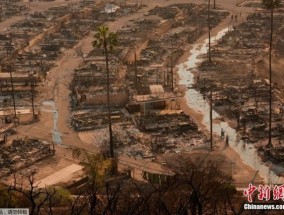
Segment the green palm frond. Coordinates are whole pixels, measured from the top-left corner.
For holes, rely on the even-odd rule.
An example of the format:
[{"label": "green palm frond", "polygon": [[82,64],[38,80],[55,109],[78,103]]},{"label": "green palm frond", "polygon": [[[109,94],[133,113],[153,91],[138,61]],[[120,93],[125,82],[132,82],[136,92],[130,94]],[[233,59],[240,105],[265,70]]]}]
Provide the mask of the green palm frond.
[{"label": "green palm frond", "polygon": [[116,33],[110,32],[108,36],[108,40],[109,48],[112,52],[114,46],[117,46],[118,42],[117,35]]},{"label": "green palm frond", "polygon": [[73,157],[78,159],[80,160],[80,164],[83,166],[85,171],[88,175],[91,181],[93,181],[99,186],[103,185],[106,176],[111,175],[115,172],[117,165],[115,159],[109,158],[105,158],[103,155],[99,154],[88,153],[86,150],[82,149],[73,149],[72,154]]},{"label": "green palm frond", "polygon": [[115,46],[117,46],[118,43],[117,34],[113,32],[109,32],[109,28],[106,26],[100,26],[97,31],[97,32],[94,36],[95,40],[92,43],[93,47],[96,48],[100,48],[104,46],[105,45],[106,47],[104,48],[108,48],[111,52]]},{"label": "green palm frond", "polygon": [[102,46],[102,42],[99,40],[97,39],[93,41],[92,44],[94,48],[100,48]]}]

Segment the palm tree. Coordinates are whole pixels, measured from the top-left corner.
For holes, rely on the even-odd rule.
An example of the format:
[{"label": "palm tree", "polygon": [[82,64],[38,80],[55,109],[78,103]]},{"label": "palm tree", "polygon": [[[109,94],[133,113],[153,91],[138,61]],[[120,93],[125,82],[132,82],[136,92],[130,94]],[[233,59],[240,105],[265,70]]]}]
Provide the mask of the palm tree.
[{"label": "palm tree", "polygon": [[262,0],[263,4],[265,8],[270,9],[270,16],[271,14],[270,22],[271,20],[270,27],[270,34],[269,53],[269,137],[268,146],[272,146],[272,138],[271,134],[272,128],[272,52],[273,34],[273,24],[274,24],[273,20],[273,16],[274,8],[276,8],[280,6],[281,0]]},{"label": "palm tree", "polygon": [[109,28],[106,26],[100,26],[97,32],[94,37],[95,37],[95,39],[92,44],[94,48],[103,48],[104,50],[106,66],[107,80],[107,99],[108,119],[109,125],[110,145],[110,155],[113,159],[114,157],[114,148],[113,144],[112,127],[111,119],[110,102],[110,89],[109,70],[109,57],[108,55],[109,51],[112,51],[114,46],[117,45],[117,34],[112,32],[109,32]]}]

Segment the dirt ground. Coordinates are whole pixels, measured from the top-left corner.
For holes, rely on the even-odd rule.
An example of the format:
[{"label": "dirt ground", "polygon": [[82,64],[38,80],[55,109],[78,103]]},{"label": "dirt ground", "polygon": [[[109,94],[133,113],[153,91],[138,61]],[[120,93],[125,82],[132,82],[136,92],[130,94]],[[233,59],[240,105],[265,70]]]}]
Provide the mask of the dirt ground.
[{"label": "dirt ground", "polygon": [[[69,148],[83,148],[95,152],[99,152],[98,148],[84,140],[84,138],[79,138],[78,133],[74,132],[69,126],[69,93],[70,95],[69,83],[71,82],[74,69],[82,63],[82,59],[77,55],[74,48],[66,51],[55,67],[49,73],[46,81],[40,88],[41,93],[40,97],[42,101],[51,100],[55,101],[55,106],[58,112],[58,118],[57,127],[62,139],[62,144],[55,145],[56,153],[55,157],[49,159],[41,162],[37,177],[40,179],[45,177],[55,171],[63,168],[69,165],[73,162]],[[212,160],[216,157],[220,157],[226,161],[225,169],[230,161],[234,161],[233,177],[237,183],[247,183],[255,173],[253,169],[243,163],[239,155],[230,148],[224,148],[223,143],[219,142],[219,147],[212,152]],[[28,125],[20,125],[17,129],[19,137],[27,136],[52,141],[52,130],[54,126],[53,112],[41,110],[40,121],[36,123]],[[142,17],[144,13],[156,6],[164,6],[176,3],[206,3],[202,0],[143,0],[143,4],[148,6],[143,8],[138,13],[118,19],[118,20],[109,24],[110,30],[115,31],[119,29],[132,19]],[[246,8],[236,7],[237,0],[228,1],[224,0],[217,0],[217,5],[234,14],[238,14],[241,12],[244,16],[251,12],[252,8]],[[59,0],[49,3],[35,2],[31,4],[31,11],[40,11],[45,10],[52,6],[60,5],[64,3],[77,2],[79,0],[68,1]],[[202,119],[199,114],[191,110],[183,104],[181,108],[197,122],[200,130],[208,132],[202,123]],[[93,33],[79,41],[76,47],[81,47],[84,53],[92,50],[91,42],[93,41]],[[6,29],[10,24],[19,20],[24,16],[18,16],[5,21],[0,24],[0,29]],[[212,31],[213,37],[215,33],[229,25],[229,17]],[[181,57],[178,63],[184,62],[190,53],[188,52]],[[193,153],[198,156],[202,156],[208,152],[201,151],[194,151]],[[203,41],[206,36],[204,34],[196,43]],[[126,3],[136,3],[136,0],[130,0]],[[190,51],[192,44],[185,47]],[[262,179],[258,178],[255,180],[259,181]]]}]

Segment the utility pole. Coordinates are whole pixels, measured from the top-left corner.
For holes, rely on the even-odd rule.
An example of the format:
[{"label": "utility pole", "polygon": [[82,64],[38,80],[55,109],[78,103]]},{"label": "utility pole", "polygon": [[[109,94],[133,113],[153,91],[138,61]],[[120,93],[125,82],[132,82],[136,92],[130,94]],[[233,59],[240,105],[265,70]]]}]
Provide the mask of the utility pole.
[{"label": "utility pole", "polygon": [[213,127],[212,112],[212,91],[210,91],[210,148],[212,152],[213,149]]},{"label": "utility pole", "polygon": [[174,90],[174,81],[173,66],[173,42],[171,38],[171,83],[172,81],[171,86],[173,92]]},{"label": "utility pole", "polygon": [[255,105],[256,111],[258,114],[258,99],[257,88],[255,85]]},{"label": "utility pole", "polygon": [[231,166],[231,182],[233,182],[233,176],[234,172],[233,169],[233,165],[236,163],[232,161],[230,162]]},{"label": "utility pole", "polygon": [[159,80],[160,76],[159,74],[160,70],[159,72],[159,66],[156,71],[157,71],[157,79],[156,83],[159,84],[160,84]]},{"label": "utility pole", "polygon": [[163,71],[163,84],[165,87],[166,83],[166,74],[164,69]]},{"label": "utility pole", "polygon": [[32,108],[33,118],[35,118],[34,103],[34,94],[35,80],[34,82],[33,78],[32,76],[31,83],[31,96]]},{"label": "utility pole", "polygon": [[243,120],[243,124],[244,134],[246,133],[246,117],[244,116]]},{"label": "utility pole", "polygon": [[167,63],[167,70],[166,81],[166,85],[169,86],[169,80],[170,82],[169,75],[169,65]]},{"label": "utility pole", "polygon": [[2,21],[2,14],[3,8],[2,3],[0,3],[0,21]]},{"label": "utility pole", "polygon": [[216,9],[216,0],[214,0],[214,7],[212,8]]},{"label": "utility pole", "polygon": [[147,69],[146,74],[146,82],[145,86],[148,86],[148,81],[149,75],[148,71],[149,72]]},{"label": "utility pole", "polygon": [[134,56],[135,60],[135,81],[134,79],[135,87],[136,91],[138,92],[138,87],[137,74],[137,58],[136,51]]},{"label": "utility pole", "polygon": [[211,64],[211,31],[210,16],[210,0],[208,0],[208,33],[209,45],[208,60],[209,64]]},{"label": "utility pole", "polygon": [[15,97],[14,88],[13,84],[12,69],[10,64],[9,66],[10,80],[11,84],[12,92],[13,105],[14,109],[14,118],[16,118],[16,112]]},{"label": "utility pole", "polygon": [[[13,81],[12,70],[11,62],[10,61],[8,66],[9,70],[10,78],[12,93],[13,106],[14,110],[14,120],[15,120],[17,116],[16,115],[16,111],[15,96]],[[12,53],[12,33],[10,33],[9,36],[10,36],[8,51],[9,56],[11,59]]]},{"label": "utility pole", "polygon": [[12,41],[13,37],[12,39],[12,33],[10,33],[9,35],[10,39],[9,42],[9,46],[8,50],[9,48],[8,53],[9,57],[11,57],[12,53]]}]

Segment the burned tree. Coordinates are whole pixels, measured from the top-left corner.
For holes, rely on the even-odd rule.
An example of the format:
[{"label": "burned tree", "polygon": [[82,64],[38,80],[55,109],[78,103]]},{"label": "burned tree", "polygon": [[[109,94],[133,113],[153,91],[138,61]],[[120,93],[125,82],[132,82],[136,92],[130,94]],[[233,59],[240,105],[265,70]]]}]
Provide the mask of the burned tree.
[{"label": "burned tree", "polygon": [[211,22],[210,17],[210,0],[208,0],[208,21],[207,19],[208,23],[208,63],[211,64],[211,24],[210,20]]},{"label": "burned tree", "polygon": [[[29,207],[31,215],[40,214],[44,211],[48,214],[53,214],[54,208],[60,206],[67,205],[70,200],[71,202],[70,193],[62,188],[49,187],[39,188],[35,178],[35,172],[31,171],[21,175],[18,179],[16,175],[14,175],[14,183],[7,188],[6,192],[10,197],[10,205],[14,207]],[[27,181],[27,185],[23,184]]]},{"label": "burned tree", "polygon": [[75,50],[78,56],[82,58],[83,62],[86,63],[85,55],[81,47],[76,47]]}]

